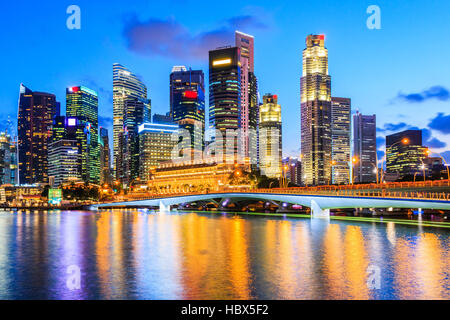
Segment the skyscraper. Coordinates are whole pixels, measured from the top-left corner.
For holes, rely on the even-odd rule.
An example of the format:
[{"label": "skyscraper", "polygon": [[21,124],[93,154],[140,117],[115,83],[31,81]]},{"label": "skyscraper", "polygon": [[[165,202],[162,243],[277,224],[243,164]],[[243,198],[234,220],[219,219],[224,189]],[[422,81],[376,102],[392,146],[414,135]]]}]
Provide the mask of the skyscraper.
[{"label": "skyscraper", "polygon": [[49,167],[49,177],[53,177],[53,183],[52,187],[58,187],[65,183],[75,182],[80,181],[81,177],[79,169],[80,159],[79,148],[76,140],[58,140],[49,144],[49,153],[48,157]]},{"label": "skyscraper", "polygon": [[12,184],[11,177],[11,164],[12,160],[11,147],[11,137],[5,132],[1,132],[0,135],[0,185],[8,184]]},{"label": "skyscraper", "polygon": [[59,109],[60,105],[53,94],[38,92],[33,92],[21,83],[20,92],[18,114],[18,125],[19,183],[22,184],[48,183],[48,144],[51,139],[51,134],[52,118],[60,113]]},{"label": "skyscraper", "polygon": [[119,135],[122,160],[121,158],[123,176],[121,178],[122,182],[127,185],[131,183],[139,177],[139,139],[138,130],[140,125],[144,123],[150,122],[151,117],[150,104],[149,100],[135,97],[127,97],[124,101],[124,108],[123,131]]},{"label": "skyscraper", "polygon": [[354,136],[354,140],[353,157],[355,161],[353,164],[353,178],[355,183],[371,183],[377,181],[376,174],[377,163],[376,158],[377,160],[376,129],[376,115],[363,115],[358,112],[353,116]]},{"label": "skyscraper", "polygon": [[170,76],[170,98],[171,104],[170,108],[173,121],[179,124],[181,128],[189,131],[190,143],[182,147],[202,151],[204,147],[205,108],[204,74],[202,70],[188,70],[184,67],[174,67]]},{"label": "skyscraper", "polygon": [[100,145],[100,157],[101,179],[101,183],[107,183],[107,184],[111,183],[111,167],[110,152],[110,148],[108,131],[105,127],[100,127],[100,131],[99,133],[100,137],[99,141]]},{"label": "skyscraper", "polygon": [[305,183],[309,185],[321,185],[326,184],[330,181],[332,145],[331,140],[331,78],[328,73],[328,50],[324,47],[325,37],[322,35],[309,35],[306,40],[306,48],[303,52],[303,73],[301,79],[301,148],[303,159],[303,172],[305,179]]},{"label": "skyscraper", "polygon": [[144,123],[139,127],[140,145],[140,179],[144,182],[149,182],[151,178],[151,171],[161,163],[172,159],[172,152],[178,142],[172,138],[172,135],[177,133],[179,126],[174,124],[164,124]]},{"label": "skyscraper", "polygon": [[123,167],[123,150],[124,146],[120,136],[124,131],[124,124],[126,101],[133,98],[140,99],[151,107],[150,100],[147,99],[147,88],[139,78],[129,70],[120,64],[116,63],[113,66],[113,152],[114,174],[116,179],[122,180],[124,176]]},{"label": "skyscraper", "polygon": [[229,162],[234,162],[238,161],[238,130],[240,125],[241,111],[241,83],[240,58],[240,50],[236,47],[228,47],[209,51],[209,115],[210,129],[220,132],[217,137],[214,131],[212,139],[214,141],[216,156],[220,153],[229,156],[222,158]]},{"label": "skyscraper", "polygon": [[256,132],[257,128],[259,115],[258,108],[258,90],[257,79],[254,72],[254,37],[236,30],[235,37],[236,45],[240,50],[240,57],[239,57],[241,68],[240,76],[241,78],[241,106],[240,125],[242,137],[242,145],[244,157],[249,158],[252,164],[256,164],[257,160],[257,136]]},{"label": "skyscraper", "polygon": [[347,98],[342,98],[332,97],[332,112],[331,110],[332,125],[332,183],[337,184],[349,184],[350,180],[350,165],[351,149],[350,145],[351,135],[351,99]]},{"label": "skyscraper", "polygon": [[387,173],[398,173],[401,179],[407,176],[413,176],[417,172],[421,172],[424,159],[427,157],[427,148],[422,145],[422,130],[407,130],[401,132],[386,136],[386,169]]},{"label": "skyscraper", "polygon": [[76,128],[75,140],[77,140],[80,149],[79,151],[81,158],[81,176],[82,180],[89,183],[100,184],[100,150],[98,140],[98,96],[95,91],[83,86],[76,87],[70,87],[66,89],[66,104],[67,126]]},{"label": "skyscraper", "polygon": [[259,152],[260,166],[261,174],[271,178],[281,178],[282,156],[282,137],[281,114],[281,108],[279,104],[277,95],[267,94],[263,98],[263,104],[260,108],[259,133],[259,139],[260,143]]}]

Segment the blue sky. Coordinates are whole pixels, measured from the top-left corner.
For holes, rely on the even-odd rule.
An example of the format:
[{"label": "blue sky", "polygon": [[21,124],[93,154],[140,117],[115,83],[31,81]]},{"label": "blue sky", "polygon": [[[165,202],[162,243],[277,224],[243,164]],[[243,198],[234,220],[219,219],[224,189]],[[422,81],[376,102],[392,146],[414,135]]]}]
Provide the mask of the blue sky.
[{"label": "blue sky", "polygon": [[[408,128],[424,128],[427,143],[440,152],[450,151],[450,65],[449,60],[450,2],[445,0],[373,1],[358,0],[322,1],[238,1],[230,0],[225,2],[184,0],[152,1],[50,0],[37,1],[26,0],[18,2],[7,1],[0,12],[2,72],[0,82],[1,126],[7,117],[16,118],[19,86],[22,82],[32,90],[55,93],[65,109],[65,87],[82,84],[99,91],[100,119],[101,125],[111,128],[112,106],[112,63],[119,62],[138,74],[148,87],[154,113],[166,113],[169,107],[169,74],[173,65],[184,65],[203,69],[207,75],[207,51],[210,46],[234,44],[232,33],[236,28],[255,36],[255,72],[258,78],[260,94],[270,93],[277,94],[282,107],[284,154],[298,156],[300,145],[300,95],[301,55],[307,34],[317,33],[326,34],[326,45],[329,51],[329,70],[332,77],[332,95],[352,98],[353,111],[377,115],[379,140],[382,145],[385,134]],[[66,26],[66,9],[71,3],[81,7],[81,30],[68,30]],[[366,25],[368,5],[377,4],[381,10],[381,30],[369,30]]]}]

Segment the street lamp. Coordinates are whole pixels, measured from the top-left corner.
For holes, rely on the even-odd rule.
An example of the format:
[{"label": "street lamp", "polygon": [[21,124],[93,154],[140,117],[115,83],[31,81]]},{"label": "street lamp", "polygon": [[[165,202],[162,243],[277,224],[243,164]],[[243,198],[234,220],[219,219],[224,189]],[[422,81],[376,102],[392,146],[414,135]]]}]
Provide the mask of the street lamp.
[{"label": "street lamp", "polygon": [[333,167],[337,165],[337,161],[333,160],[329,163],[331,164],[330,179],[329,182],[330,186],[332,184],[333,172]]},{"label": "street lamp", "polygon": [[355,155],[353,158],[352,156],[351,163],[352,170],[351,171],[351,176],[349,171],[349,178],[351,181],[352,186],[354,183],[354,167],[358,161],[358,159]]}]

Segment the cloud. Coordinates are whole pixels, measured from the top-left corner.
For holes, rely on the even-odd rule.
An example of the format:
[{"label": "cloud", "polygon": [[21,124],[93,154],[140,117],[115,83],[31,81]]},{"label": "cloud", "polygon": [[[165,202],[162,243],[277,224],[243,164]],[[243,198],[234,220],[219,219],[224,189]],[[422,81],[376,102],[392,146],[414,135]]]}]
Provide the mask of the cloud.
[{"label": "cloud", "polygon": [[436,138],[432,138],[426,142],[426,146],[430,148],[435,149],[445,148],[448,145],[445,142],[441,141]]},{"label": "cloud", "polygon": [[384,124],[383,128],[378,128],[377,126],[377,131],[379,132],[394,131],[398,131],[404,129],[408,127],[408,124],[402,122],[400,123],[395,124],[393,123],[388,123]]},{"label": "cloud", "polygon": [[431,99],[436,99],[440,101],[450,101],[450,91],[445,88],[446,87],[440,86],[434,86],[430,88],[421,92],[415,93],[411,93],[407,94],[399,93],[397,97],[399,99],[411,103],[421,103]]},{"label": "cloud", "polygon": [[113,119],[112,117],[108,117],[98,116],[99,126],[105,127],[109,127],[113,125]]},{"label": "cloud", "polygon": [[438,113],[436,117],[432,119],[428,126],[430,127],[430,128],[445,134],[450,134],[450,115],[444,115],[444,113]]},{"label": "cloud", "polygon": [[160,56],[173,58],[194,59],[204,59],[208,56],[208,51],[223,46],[234,44],[234,31],[238,29],[247,30],[264,29],[268,27],[254,16],[248,15],[238,16],[230,18],[224,21],[222,26],[206,32],[194,34],[187,28],[173,18],[169,18],[165,20],[154,18],[144,21],[139,20],[135,14],[127,17],[124,21],[123,36],[126,41],[128,49],[139,54],[150,56]]}]

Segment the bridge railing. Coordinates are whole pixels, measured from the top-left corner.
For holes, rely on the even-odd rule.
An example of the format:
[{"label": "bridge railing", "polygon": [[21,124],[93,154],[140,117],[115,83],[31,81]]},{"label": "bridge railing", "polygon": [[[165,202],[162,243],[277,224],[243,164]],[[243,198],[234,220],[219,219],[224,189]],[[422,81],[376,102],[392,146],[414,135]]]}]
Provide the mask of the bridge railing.
[{"label": "bridge railing", "polygon": [[333,196],[355,198],[355,197],[362,198],[396,199],[415,200],[431,200],[450,201],[450,193],[442,192],[423,192],[403,191],[375,190],[362,190],[354,189],[332,190],[314,190],[314,191],[298,188],[289,188],[283,189],[279,188],[273,189],[229,189],[206,192],[180,192],[152,194],[151,193],[133,194],[121,197],[120,201],[135,201],[170,197],[196,195],[207,194],[240,193],[257,193],[280,194],[286,194],[312,196]]}]

